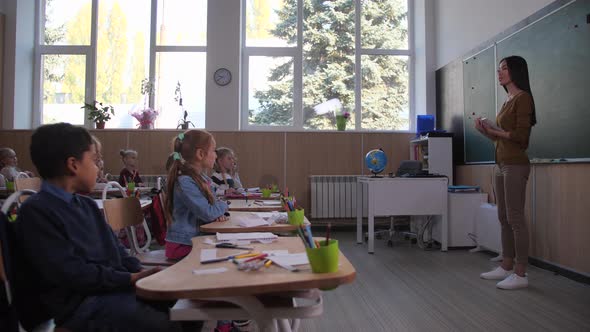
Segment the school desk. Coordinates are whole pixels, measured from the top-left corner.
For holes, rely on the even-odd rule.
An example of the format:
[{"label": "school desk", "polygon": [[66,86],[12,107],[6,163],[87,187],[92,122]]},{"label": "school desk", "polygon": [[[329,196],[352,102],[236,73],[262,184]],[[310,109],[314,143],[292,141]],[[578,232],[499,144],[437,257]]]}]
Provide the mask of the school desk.
[{"label": "school desk", "polygon": [[[296,226],[288,224],[276,224],[268,226],[243,227],[239,225],[240,219],[253,212],[235,211],[231,211],[228,221],[220,222],[213,222],[206,224],[200,226],[200,231],[207,233],[236,233],[259,232],[269,232],[278,233],[296,230]],[[309,223],[308,219],[304,216],[304,223]]]},{"label": "school desk", "polygon": [[278,200],[269,200],[247,199],[249,200],[241,199],[231,199],[226,201],[229,203],[229,211],[238,211],[261,212],[284,211],[284,207],[280,204],[276,205],[265,205],[264,202],[281,202]]},{"label": "school desk", "polygon": [[[150,199],[140,199],[140,203],[142,210],[144,210],[150,207],[152,203],[152,200]],[[94,199],[100,210],[104,209],[103,208],[103,203],[101,199]]]},{"label": "school desk", "polygon": [[398,177],[394,178],[386,177],[381,178],[363,177],[357,177],[357,193],[363,192],[363,188],[367,194],[357,200],[357,243],[363,243],[362,222],[363,200],[367,203],[368,223],[368,253],[374,253],[374,216],[411,215],[442,215],[441,227],[441,251],[447,251],[448,228],[447,211],[447,199],[448,179],[443,177],[423,178],[406,178]]},{"label": "school desk", "polygon": [[[201,236],[192,239],[193,248],[190,254],[179,262],[172,266],[155,274],[138,281],[136,285],[136,294],[140,297],[153,300],[176,300],[185,299],[222,301],[236,304],[244,310],[251,314],[250,318],[255,319],[262,329],[273,326],[278,317],[272,317],[272,311],[266,311],[260,299],[265,294],[287,294],[297,291],[319,289],[328,289],[352,282],[355,278],[356,272],[353,266],[340,251],[339,256],[339,272],[318,274],[312,273],[308,265],[298,266],[300,272],[291,272],[275,265],[256,271],[245,272],[237,270],[237,266],[230,261],[207,264],[200,264],[201,249],[210,249],[214,246],[204,243],[205,239],[215,240],[215,236]],[[303,243],[299,237],[282,237],[270,244],[253,243],[249,245],[259,252],[265,250],[287,250],[291,253],[300,253],[305,251]],[[235,254],[242,251],[233,249],[217,249],[217,257]],[[204,274],[207,270],[221,268],[227,271],[218,273]]]}]

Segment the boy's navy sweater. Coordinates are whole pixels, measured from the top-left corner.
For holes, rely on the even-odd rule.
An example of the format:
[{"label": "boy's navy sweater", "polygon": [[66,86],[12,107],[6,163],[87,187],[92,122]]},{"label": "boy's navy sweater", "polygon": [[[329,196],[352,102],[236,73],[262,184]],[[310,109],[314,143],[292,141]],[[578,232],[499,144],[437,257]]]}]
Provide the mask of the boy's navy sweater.
[{"label": "boy's navy sweater", "polygon": [[69,317],[86,296],[131,289],[131,273],[141,271],[141,265],[137,259],[128,255],[118,241],[95,202],[91,198],[71,194],[44,181],[40,192],[27,199],[20,209],[15,228],[17,246],[34,274],[38,276],[38,285],[30,285],[36,288],[42,301],[59,324]]}]

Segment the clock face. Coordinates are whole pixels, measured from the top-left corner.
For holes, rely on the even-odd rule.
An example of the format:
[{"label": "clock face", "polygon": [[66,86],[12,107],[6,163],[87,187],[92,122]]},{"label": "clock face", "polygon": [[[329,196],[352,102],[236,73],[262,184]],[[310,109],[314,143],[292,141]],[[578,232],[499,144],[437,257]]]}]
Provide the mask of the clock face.
[{"label": "clock face", "polygon": [[220,68],[215,71],[214,75],[214,79],[215,83],[221,86],[225,86],[231,82],[231,73],[228,69],[224,68]]}]

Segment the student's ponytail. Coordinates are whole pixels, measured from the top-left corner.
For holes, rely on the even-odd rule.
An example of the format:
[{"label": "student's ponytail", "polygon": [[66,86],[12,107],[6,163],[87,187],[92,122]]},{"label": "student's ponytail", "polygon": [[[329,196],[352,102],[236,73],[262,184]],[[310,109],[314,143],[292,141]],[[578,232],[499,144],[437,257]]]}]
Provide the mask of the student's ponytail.
[{"label": "student's ponytail", "polygon": [[210,204],[215,204],[215,198],[203,176],[194,169],[190,162],[196,157],[196,150],[201,149],[207,151],[212,143],[212,135],[206,131],[202,130],[190,130],[180,134],[174,138],[172,143],[173,149],[173,161],[168,173],[166,193],[167,197],[165,204],[165,209],[168,216],[169,224],[172,220],[174,197],[174,188],[177,180],[180,175],[190,176],[197,184],[199,188],[204,194]]}]

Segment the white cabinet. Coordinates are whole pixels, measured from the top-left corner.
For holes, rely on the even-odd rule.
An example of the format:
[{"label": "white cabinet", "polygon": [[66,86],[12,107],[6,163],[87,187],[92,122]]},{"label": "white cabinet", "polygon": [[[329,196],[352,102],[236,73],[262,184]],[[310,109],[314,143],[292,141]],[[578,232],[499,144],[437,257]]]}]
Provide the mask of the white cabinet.
[{"label": "white cabinet", "polygon": [[410,141],[410,159],[422,161],[423,169],[426,170],[431,174],[439,174],[447,176],[449,180],[449,185],[453,185],[453,164],[452,141],[452,137],[427,137]]},{"label": "white cabinet", "polygon": [[[479,208],[482,204],[486,203],[488,198],[486,193],[448,193],[448,247],[462,247],[475,246],[474,241],[470,238],[469,234],[476,235],[476,218]],[[440,217],[435,217],[432,232],[432,236],[434,240],[441,242],[441,235],[442,225]]]}]

